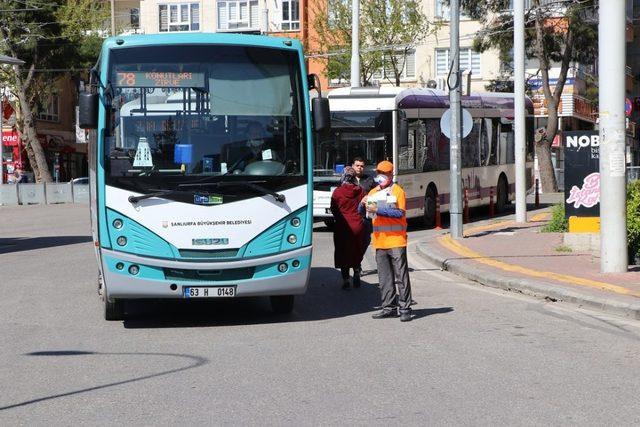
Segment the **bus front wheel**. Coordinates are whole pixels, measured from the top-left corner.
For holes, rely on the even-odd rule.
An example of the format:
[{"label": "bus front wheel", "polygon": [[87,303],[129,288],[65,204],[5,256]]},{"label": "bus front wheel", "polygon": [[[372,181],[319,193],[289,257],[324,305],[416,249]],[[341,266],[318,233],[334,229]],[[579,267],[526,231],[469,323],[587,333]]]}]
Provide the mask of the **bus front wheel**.
[{"label": "bus front wheel", "polygon": [[283,295],[285,296],[279,295],[281,296],[271,296],[270,300],[272,311],[277,314],[288,314],[292,312],[294,304],[294,295]]},{"label": "bus front wheel", "polygon": [[108,299],[106,295],[106,291],[103,278],[101,272],[98,272],[98,292],[104,306],[104,319],[109,321],[116,320],[124,320],[124,300],[113,300],[111,303]]},{"label": "bus front wheel", "polygon": [[105,320],[111,321],[124,320],[124,301],[116,299],[111,302],[106,299],[106,296],[104,299],[104,316]]}]

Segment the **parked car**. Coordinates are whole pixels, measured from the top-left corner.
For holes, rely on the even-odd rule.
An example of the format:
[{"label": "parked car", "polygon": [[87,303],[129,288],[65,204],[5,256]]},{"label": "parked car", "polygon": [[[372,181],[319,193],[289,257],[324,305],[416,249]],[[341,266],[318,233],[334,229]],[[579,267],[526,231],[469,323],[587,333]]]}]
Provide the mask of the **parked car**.
[{"label": "parked car", "polygon": [[78,178],[75,178],[71,180],[72,185],[88,185],[89,183],[89,178],[87,177],[82,177]]}]

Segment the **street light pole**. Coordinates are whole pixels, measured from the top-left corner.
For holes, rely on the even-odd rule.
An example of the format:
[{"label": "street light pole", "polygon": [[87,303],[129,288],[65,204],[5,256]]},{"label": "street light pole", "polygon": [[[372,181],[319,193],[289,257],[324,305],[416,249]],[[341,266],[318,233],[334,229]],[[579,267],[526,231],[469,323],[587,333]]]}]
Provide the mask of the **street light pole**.
[{"label": "street light pole", "polygon": [[450,161],[450,233],[453,238],[458,239],[463,238],[462,197],[461,152],[461,91],[459,57],[459,0],[451,0],[450,5],[451,14],[450,19],[450,71],[448,83],[449,91],[451,116]]},{"label": "street light pole", "polygon": [[600,176],[601,272],[605,273],[626,272],[628,266],[626,220],[626,179],[625,175],[626,161],[625,81],[625,64],[626,42],[625,38],[626,18],[625,0],[607,0],[599,3],[599,98],[600,136],[599,158]]},{"label": "street light pole", "polygon": [[524,31],[525,27],[524,16],[524,4],[525,0],[514,0],[514,106],[515,160],[516,222],[521,223],[527,223],[526,188],[526,137],[525,114],[525,40]]},{"label": "street light pole", "polygon": [[351,87],[360,87],[360,69],[359,46],[359,18],[360,0],[352,0],[352,45],[351,68],[350,80],[351,82]]}]

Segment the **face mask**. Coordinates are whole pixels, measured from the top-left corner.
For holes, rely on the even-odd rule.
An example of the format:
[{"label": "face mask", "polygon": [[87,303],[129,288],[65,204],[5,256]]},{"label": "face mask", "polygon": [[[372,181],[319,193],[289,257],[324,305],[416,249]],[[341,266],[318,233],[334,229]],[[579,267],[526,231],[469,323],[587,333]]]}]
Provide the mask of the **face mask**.
[{"label": "face mask", "polygon": [[389,183],[389,179],[386,175],[380,174],[374,178],[374,181],[382,187],[384,187]]}]

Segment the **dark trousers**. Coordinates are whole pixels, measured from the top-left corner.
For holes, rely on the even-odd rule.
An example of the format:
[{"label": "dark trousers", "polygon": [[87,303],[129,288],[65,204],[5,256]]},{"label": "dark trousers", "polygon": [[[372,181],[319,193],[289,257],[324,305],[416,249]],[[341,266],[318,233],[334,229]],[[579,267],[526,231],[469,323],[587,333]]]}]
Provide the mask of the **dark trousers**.
[{"label": "dark trousers", "polygon": [[397,307],[403,312],[411,312],[410,306],[412,299],[408,265],[406,247],[386,249],[376,249],[376,261],[378,269],[379,281],[383,310],[391,310]]}]

